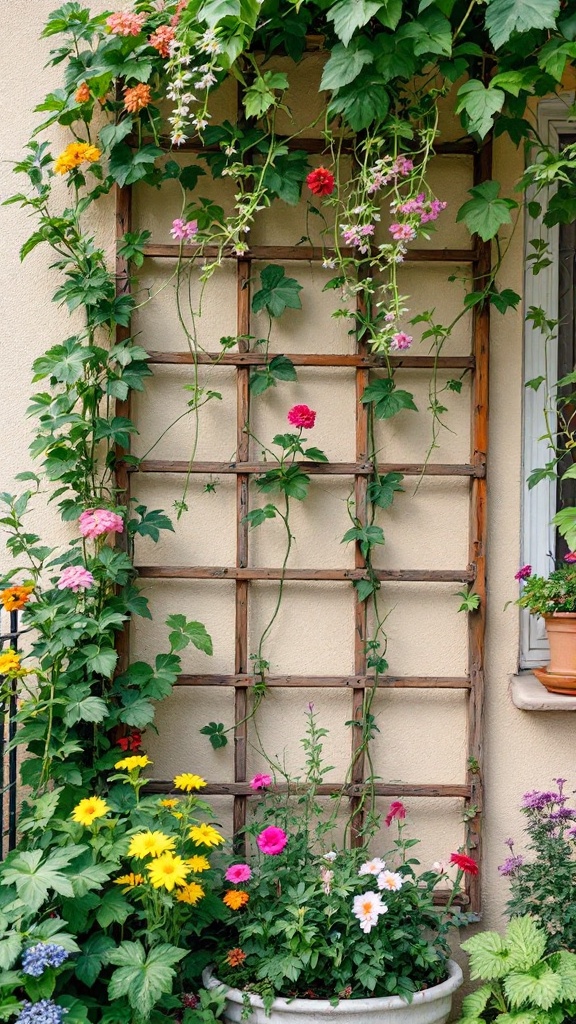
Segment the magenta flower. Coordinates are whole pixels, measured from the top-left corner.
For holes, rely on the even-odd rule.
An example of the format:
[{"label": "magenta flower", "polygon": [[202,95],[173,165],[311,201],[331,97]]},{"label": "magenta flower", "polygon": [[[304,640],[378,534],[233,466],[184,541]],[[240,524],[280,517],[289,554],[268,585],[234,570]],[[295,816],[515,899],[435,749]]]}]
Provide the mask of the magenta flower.
[{"label": "magenta flower", "polygon": [[288,422],[295,427],[305,429],[313,429],[315,422],[316,412],[310,409],[307,405],[300,404],[292,407],[289,411],[287,415]]},{"label": "magenta flower", "polygon": [[56,587],[61,590],[70,589],[74,592],[78,592],[81,589],[89,589],[94,583],[94,576],[83,566],[72,566],[64,568]]},{"label": "magenta flower", "polygon": [[390,827],[392,820],[396,818],[400,820],[405,819],[406,815],[406,809],[401,801],[393,801],[390,805],[388,814],[385,819],[385,825]]},{"label": "magenta flower", "polygon": [[110,532],[115,532],[122,533],[124,527],[123,520],[121,516],[107,509],[89,509],[82,512],[79,518],[79,529],[82,536],[94,539],[103,534]]},{"label": "magenta flower", "polygon": [[410,241],[416,237],[416,230],[409,224],[394,223],[390,225],[389,230],[392,235],[393,239],[397,241],[404,240]]},{"label": "magenta flower", "polygon": [[187,222],[180,218],[173,219],[172,227],[170,232],[173,238],[178,241],[192,241],[197,233],[198,231],[198,225],[196,220]]},{"label": "magenta flower", "polygon": [[287,844],[288,838],[283,829],[273,826],[267,826],[256,838],[257,844],[262,853],[269,855],[277,855],[281,853]]},{"label": "magenta flower", "polygon": [[271,776],[267,774],[257,773],[249,783],[251,789],[255,791],[261,790],[266,788],[271,785],[272,781]]},{"label": "magenta flower", "polygon": [[571,551],[567,553],[564,557],[564,561],[568,563],[576,563],[576,552]]},{"label": "magenta flower", "polygon": [[402,155],[397,156],[392,167],[392,173],[402,176],[408,176],[413,171],[414,167],[413,161],[401,154]]},{"label": "magenta flower", "polygon": [[246,864],[236,864],[238,865],[233,865],[228,868],[225,874],[225,878],[226,880],[235,884],[247,881],[251,878],[252,874],[251,868]]},{"label": "magenta flower", "polygon": [[517,580],[523,580],[530,576],[532,572],[532,565],[526,564],[520,568],[517,572],[514,577]]},{"label": "magenta flower", "polygon": [[395,351],[409,349],[413,340],[412,336],[407,335],[405,332],[398,332],[393,335],[390,344],[390,349]]}]

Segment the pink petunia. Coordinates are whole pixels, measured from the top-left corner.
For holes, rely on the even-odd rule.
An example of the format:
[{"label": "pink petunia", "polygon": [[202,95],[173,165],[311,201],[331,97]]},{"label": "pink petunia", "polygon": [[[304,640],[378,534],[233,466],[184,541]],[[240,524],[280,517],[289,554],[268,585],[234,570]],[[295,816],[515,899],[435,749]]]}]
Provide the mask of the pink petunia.
[{"label": "pink petunia", "polygon": [[237,865],[232,865],[226,870],[225,877],[226,880],[235,884],[247,881],[251,878],[252,874],[251,868],[246,864],[235,864]]},{"label": "pink petunia", "polygon": [[178,241],[192,241],[198,232],[198,225],[196,220],[187,222],[180,218],[175,218],[172,223],[171,234],[174,239]]},{"label": "pink petunia", "polygon": [[411,345],[413,340],[412,336],[407,335],[405,332],[398,332],[393,335],[390,344],[390,349],[396,351],[408,349]]},{"label": "pink petunia", "polygon": [[393,819],[404,819],[406,816],[406,809],[401,801],[393,801],[390,805],[388,813],[385,819],[386,826],[390,825]]},{"label": "pink petunia", "polygon": [[111,33],[120,36],[137,36],[142,32],[143,26],[146,20],[146,15],[142,13],[138,14],[124,11],[111,14],[106,20],[106,25]]},{"label": "pink petunia", "polygon": [[520,568],[514,576],[515,580],[523,580],[527,578],[531,575],[532,571],[532,565],[526,564]]},{"label": "pink petunia", "polygon": [[273,856],[281,853],[287,844],[288,838],[284,830],[275,826],[267,826],[256,838],[257,844],[262,853]]},{"label": "pink petunia", "polygon": [[89,509],[82,512],[79,518],[79,530],[82,535],[90,539],[94,539],[106,533],[113,532],[122,533],[124,526],[123,520],[121,516],[107,509]]},{"label": "pink petunia", "polygon": [[61,590],[69,589],[76,593],[81,589],[89,589],[94,583],[94,578],[91,572],[90,572],[82,566],[72,566],[64,568],[56,587]]},{"label": "pink petunia", "polygon": [[307,405],[301,404],[292,407],[289,411],[287,415],[288,422],[295,427],[305,429],[310,429],[314,427],[316,415],[316,412],[310,409]]},{"label": "pink petunia", "polygon": [[257,773],[252,779],[249,784],[251,789],[255,791],[261,790],[266,788],[271,785],[272,779],[270,775],[261,773]]}]

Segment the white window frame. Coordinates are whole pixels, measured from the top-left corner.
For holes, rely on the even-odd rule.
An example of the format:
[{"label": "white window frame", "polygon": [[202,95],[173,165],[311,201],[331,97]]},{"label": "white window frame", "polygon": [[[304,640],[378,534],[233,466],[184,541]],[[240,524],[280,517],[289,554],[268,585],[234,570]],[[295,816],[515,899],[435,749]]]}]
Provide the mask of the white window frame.
[{"label": "white window frame", "polygon": [[[549,461],[550,454],[545,441],[540,440],[546,429],[541,391],[525,388],[523,406],[523,476],[522,541],[521,562],[532,566],[533,571],[547,576],[551,568],[550,554],[555,555],[555,529],[550,522],[556,511],[556,480],[543,480],[532,489],[527,486],[526,480],[531,470]],[[524,287],[525,311],[531,306],[544,307],[549,318],[556,319],[558,314],[559,227],[546,228],[541,217],[532,218],[526,210],[525,229],[525,248],[528,255],[530,239],[539,238],[547,242],[551,256],[551,264],[534,276],[526,263]],[[568,119],[568,112],[576,96],[571,92],[541,101],[538,106],[538,131],[541,139],[558,152],[561,134],[575,134],[576,122]],[[547,375],[550,381],[557,379],[557,344],[553,343],[548,346],[547,361],[541,332],[526,321],[524,348],[524,381]],[[521,609],[520,630],[520,668],[528,669],[542,665],[548,658],[548,646],[543,621],[530,614],[527,609]]]}]

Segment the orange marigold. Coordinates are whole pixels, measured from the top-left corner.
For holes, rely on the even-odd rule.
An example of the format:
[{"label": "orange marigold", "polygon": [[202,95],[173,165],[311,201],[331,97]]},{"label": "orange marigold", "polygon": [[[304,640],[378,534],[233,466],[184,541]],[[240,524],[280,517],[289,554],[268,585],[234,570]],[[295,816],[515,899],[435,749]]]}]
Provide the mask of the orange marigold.
[{"label": "orange marigold", "polygon": [[74,142],[69,144],[61,154],[56,159],[54,165],[54,172],[58,174],[64,174],[78,167],[84,162],[93,162],[98,161],[101,155],[101,151],[91,144],[85,143]]},{"label": "orange marigold", "polygon": [[147,42],[158,51],[162,57],[168,57],[170,54],[170,45],[175,37],[175,29],[167,25],[160,25],[151,35]]},{"label": "orange marigold", "polygon": [[89,87],[86,82],[82,82],[75,92],[75,99],[77,103],[85,103],[89,101],[91,96]]},{"label": "orange marigold", "polygon": [[26,586],[14,585],[0,592],[0,600],[5,610],[9,612],[21,610],[28,601],[34,588],[31,586]]},{"label": "orange marigold", "polygon": [[133,87],[126,87],[124,90],[124,108],[130,113],[136,113],[148,106],[151,101],[151,89],[149,85],[140,83]]},{"label": "orange marigold", "polygon": [[248,902],[249,898],[249,894],[241,890],[228,890],[223,898],[223,902],[232,910],[238,910]]},{"label": "orange marigold", "polygon": [[247,956],[247,955],[240,947],[235,947],[228,952],[226,956],[226,960],[230,967],[240,966],[243,963]]}]

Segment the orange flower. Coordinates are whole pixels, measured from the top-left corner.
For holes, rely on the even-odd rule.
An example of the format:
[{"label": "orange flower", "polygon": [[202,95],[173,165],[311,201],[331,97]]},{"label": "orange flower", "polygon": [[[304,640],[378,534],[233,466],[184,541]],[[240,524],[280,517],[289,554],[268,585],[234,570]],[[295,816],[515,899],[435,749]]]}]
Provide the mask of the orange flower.
[{"label": "orange flower", "polygon": [[101,155],[101,151],[91,144],[78,142],[74,142],[69,144],[66,148],[56,159],[54,165],[54,172],[58,174],[64,174],[78,167],[84,162],[93,162],[98,161]]},{"label": "orange flower", "polygon": [[31,586],[24,586],[14,585],[0,592],[0,601],[7,612],[21,610],[28,601],[34,588]]},{"label": "orange flower", "polygon": [[75,97],[76,102],[81,104],[85,103],[89,101],[91,96],[89,87],[86,82],[82,82],[75,92]]},{"label": "orange flower", "polygon": [[239,947],[235,947],[228,952],[226,956],[226,960],[230,967],[240,966],[246,958],[247,954]]},{"label": "orange flower", "polygon": [[126,87],[124,90],[124,105],[127,112],[136,113],[148,106],[151,101],[151,89],[149,85],[140,83],[133,87]]},{"label": "orange flower", "polygon": [[248,902],[249,898],[249,894],[241,890],[230,890],[223,896],[223,901],[231,910],[238,910]]},{"label": "orange flower", "polygon": [[149,36],[148,43],[157,50],[162,57],[168,57],[170,54],[170,45],[175,37],[175,32],[174,28],[167,25],[161,25]]}]

